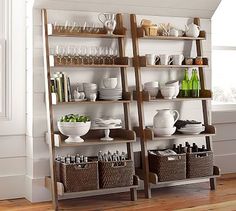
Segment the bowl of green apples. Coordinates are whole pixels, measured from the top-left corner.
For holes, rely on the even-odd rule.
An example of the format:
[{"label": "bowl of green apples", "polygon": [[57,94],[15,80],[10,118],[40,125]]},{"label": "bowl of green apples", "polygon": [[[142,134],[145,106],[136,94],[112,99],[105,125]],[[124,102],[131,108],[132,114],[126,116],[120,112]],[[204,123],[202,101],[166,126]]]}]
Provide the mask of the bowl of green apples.
[{"label": "bowl of green apples", "polygon": [[89,117],[87,116],[75,114],[69,114],[61,117],[57,124],[59,131],[64,135],[69,137],[64,141],[67,143],[78,142],[76,143],[85,142],[83,141],[85,140],[80,137],[86,134],[87,134],[91,126],[91,122]]}]

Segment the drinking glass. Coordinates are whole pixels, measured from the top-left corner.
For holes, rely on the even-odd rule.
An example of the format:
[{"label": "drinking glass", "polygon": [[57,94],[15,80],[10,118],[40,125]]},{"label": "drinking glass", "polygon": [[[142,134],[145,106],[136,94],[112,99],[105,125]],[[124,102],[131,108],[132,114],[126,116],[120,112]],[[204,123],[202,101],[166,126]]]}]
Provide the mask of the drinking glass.
[{"label": "drinking glass", "polygon": [[90,52],[91,64],[95,64],[95,60],[96,54],[97,53],[96,50],[97,50],[95,46],[91,46],[93,47],[90,47]]},{"label": "drinking glass", "polygon": [[81,51],[81,47],[77,47],[76,50],[76,63],[78,64],[82,64],[82,58]]},{"label": "drinking glass", "polygon": [[57,59],[59,62],[59,64],[62,64],[62,61],[64,56],[65,50],[63,46],[57,45],[56,48],[55,52],[57,57]]},{"label": "drinking glass", "polygon": [[118,50],[116,49],[113,50],[112,61],[114,65],[115,63],[115,61],[118,56]]},{"label": "drinking glass", "polygon": [[86,46],[82,46],[81,49],[82,62],[83,64],[87,64],[87,47]]}]

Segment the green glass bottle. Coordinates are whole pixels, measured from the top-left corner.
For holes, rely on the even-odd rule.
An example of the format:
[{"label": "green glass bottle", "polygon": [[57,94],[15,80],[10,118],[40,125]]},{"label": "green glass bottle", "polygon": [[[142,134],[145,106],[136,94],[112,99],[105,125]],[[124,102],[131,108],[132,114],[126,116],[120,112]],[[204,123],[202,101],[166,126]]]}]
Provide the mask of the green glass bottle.
[{"label": "green glass bottle", "polygon": [[194,98],[198,98],[200,94],[199,95],[200,91],[200,82],[198,76],[196,68],[193,73],[194,74],[192,84],[192,97]]},{"label": "green glass bottle", "polygon": [[185,69],[184,78],[181,83],[181,97],[189,97],[189,80],[188,71],[189,70]]},{"label": "green glass bottle", "polygon": [[193,68],[191,77],[188,84],[189,89],[188,87],[189,91],[189,97],[192,97],[193,83],[193,82],[195,75],[195,71]]}]

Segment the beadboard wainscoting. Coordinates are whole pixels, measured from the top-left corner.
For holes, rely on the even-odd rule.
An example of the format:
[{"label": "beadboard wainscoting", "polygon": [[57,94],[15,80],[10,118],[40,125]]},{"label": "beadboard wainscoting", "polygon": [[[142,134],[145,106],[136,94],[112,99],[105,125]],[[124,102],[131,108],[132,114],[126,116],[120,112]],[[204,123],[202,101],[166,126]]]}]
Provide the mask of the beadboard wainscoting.
[{"label": "beadboard wainscoting", "polygon": [[[41,10],[37,8],[29,9],[33,6],[28,1],[28,13],[27,18],[28,30],[28,34],[33,31],[32,37],[29,37],[27,42],[28,58],[27,66],[28,86],[32,88],[28,90],[27,95],[30,107],[27,114],[27,138],[26,142],[27,148],[27,153],[26,196],[31,202],[50,200],[50,193],[44,186],[44,176],[49,176],[49,158],[48,147],[45,141],[45,132],[47,131],[45,102],[44,83],[43,54],[41,15]],[[170,54],[183,54],[186,56],[196,56],[195,46],[193,42],[157,41],[144,40],[140,45],[141,51],[140,56],[146,52],[159,54],[163,53]],[[167,108],[180,110],[181,118],[186,118],[202,120],[201,102],[184,102],[182,103],[163,103],[158,106],[154,104],[149,104],[145,105],[147,116],[145,116],[147,124],[151,125],[153,117],[156,113],[156,109]],[[63,114],[77,112],[75,113],[88,114],[93,118],[103,115],[109,115],[121,118],[123,110],[122,105],[114,105],[111,110],[110,105],[96,105],[96,110],[93,105],[79,106],[73,105],[69,105],[65,107],[58,106],[54,115],[58,118]],[[115,76],[119,75],[119,70],[99,69],[84,69],[72,68],[67,70],[57,69],[54,70],[67,72],[70,76],[73,84],[84,82],[95,82],[99,84],[101,79],[105,76]],[[82,23],[84,21],[93,22],[97,22],[97,12],[69,11],[58,10],[58,11],[49,10],[49,22],[65,23],[66,20],[77,20]],[[143,82],[154,80],[161,82],[173,79],[181,79],[183,76],[183,71],[174,69],[168,70],[159,70],[153,69],[153,72],[143,70]],[[138,23],[144,18],[153,20],[154,23],[165,23],[169,22],[174,25],[183,29],[185,24],[189,23],[194,19],[182,17],[138,16]],[[122,150],[122,146],[116,145],[114,146],[103,146],[97,147],[95,151],[92,147],[68,149],[61,151],[58,150],[57,154],[65,154],[77,152],[82,152],[86,155],[94,155],[100,150],[105,151],[109,149],[112,151],[117,149]],[[204,56],[211,59],[211,23],[210,19],[201,19],[202,30],[207,31],[207,40],[203,42]],[[124,24],[128,31],[128,36],[125,43],[126,51],[126,56],[132,57],[132,43],[130,33],[129,15],[124,13]],[[109,40],[85,39],[83,44],[89,46],[104,45],[115,46],[117,42]],[[132,126],[138,126],[138,120],[136,102],[131,103],[131,112]],[[134,70],[131,66],[128,70],[128,79],[130,91],[134,89],[135,83]],[[211,65],[205,70],[206,84],[206,88],[210,90],[211,84]],[[55,47],[58,44],[63,44],[63,39],[67,38],[50,38],[51,47]],[[66,43],[76,45],[76,41],[83,38],[69,38]],[[158,142],[159,147],[164,147],[172,143],[168,141]],[[140,151],[140,144],[138,142],[134,144],[134,151]],[[154,143],[149,143],[149,149],[154,148],[158,146]],[[162,74],[163,71],[168,71],[168,74]],[[203,140],[201,139],[195,140],[199,143]],[[33,45],[32,53],[30,50]],[[107,9],[104,6],[103,10]]]},{"label": "beadboard wainscoting", "polygon": [[25,196],[25,174],[26,170],[25,159],[26,154],[25,151],[25,80],[25,14],[25,0],[6,0],[1,2],[4,6],[1,5],[4,10],[5,7],[5,16],[1,11],[1,20],[6,17],[6,25],[2,24],[0,28],[4,27],[3,32],[0,29],[0,35],[1,39],[6,39],[6,62],[6,76],[5,78],[1,71],[0,76],[1,85],[5,84],[6,101],[4,102],[7,109],[6,116],[0,118],[0,193],[0,200],[4,199],[21,198]]},{"label": "beadboard wainscoting", "polygon": [[230,111],[216,111],[212,112],[212,120],[217,132],[215,137],[213,138],[214,142],[215,162],[216,165],[220,167],[223,173],[232,173],[236,172],[236,167],[235,163],[236,159],[236,134],[235,130],[236,126],[236,113],[235,109]]}]

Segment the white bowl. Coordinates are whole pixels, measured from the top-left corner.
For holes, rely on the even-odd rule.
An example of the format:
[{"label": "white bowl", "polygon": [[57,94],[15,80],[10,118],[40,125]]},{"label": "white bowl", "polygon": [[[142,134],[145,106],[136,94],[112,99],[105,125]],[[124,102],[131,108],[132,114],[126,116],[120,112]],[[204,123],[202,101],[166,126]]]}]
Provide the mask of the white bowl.
[{"label": "white bowl", "polygon": [[145,88],[143,89],[149,93],[151,97],[156,97],[158,93],[159,89],[158,87],[154,88]]},{"label": "white bowl", "polygon": [[174,93],[173,98],[176,98],[178,95],[180,90],[180,86],[179,85],[175,85],[169,84],[165,86],[171,86],[175,88],[175,95]]},{"label": "white bowl", "polygon": [[164,84],[167,85],[179,86],[179,81],[177,80],[172,80],[167,82]]},{"label": "white bowl", "polygon": [[176,127],[173,127],[169,128],[153,128],[154,134],[157,136],[170,136],[175,133],[176,129]]},{"label": "white bowl", "polygon": [[118,79],[116,78],[104,78],[103,80],[103,84],[105,88],[113,89],[116,88],[118,81]]},{"label": "white bowl", "polygon": [[162,87],[161,88],[161,93],[165,100],[166,99],[172,99],[176,94],[176,90],[175,86],[164,86]]},{"label": "white bowl", "polygon": [[148,82],[144,83],[144,88],[147,87],[145,88],[152,87],[159,87],[159,82],[157,81],[150,81],[152,82]]},{"label": "white bowl", "polygon": [[59,130],[63,135],[68,136],[69,136],[65,141],[66,143],[77,142],[84,142],[84,141],[80,136],[87,134],[91,126],[91,121],[89,121],[85,123],[83,122],[58,122],[57,125]]}]

